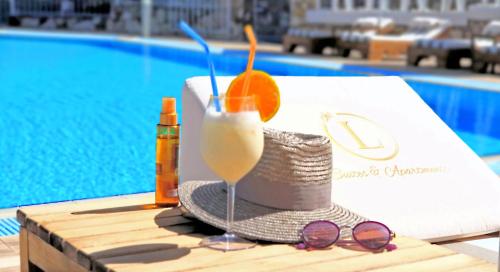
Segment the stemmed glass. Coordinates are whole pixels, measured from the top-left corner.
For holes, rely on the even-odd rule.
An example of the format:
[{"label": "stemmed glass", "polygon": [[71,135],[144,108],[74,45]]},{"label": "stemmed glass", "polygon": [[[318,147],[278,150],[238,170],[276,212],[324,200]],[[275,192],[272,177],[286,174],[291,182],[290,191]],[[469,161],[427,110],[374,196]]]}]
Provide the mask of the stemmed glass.
[{"label": "stemmed glass", "polygon": [[201,153],[204,160],[213,171],[227,183],[227,226],[225,235],[206,237],[200,244],[207,247],[225,251],[247,249],[255,246],[255,243],[236,236],[233,232],[233,228],[235,193],[235,187],[238,181],[256,165],[262,154],[264,145],[264,140],[262,124],[254,96],[232,97],[216,97],[212,96],[204,116],[202,128],[201,143]]}]

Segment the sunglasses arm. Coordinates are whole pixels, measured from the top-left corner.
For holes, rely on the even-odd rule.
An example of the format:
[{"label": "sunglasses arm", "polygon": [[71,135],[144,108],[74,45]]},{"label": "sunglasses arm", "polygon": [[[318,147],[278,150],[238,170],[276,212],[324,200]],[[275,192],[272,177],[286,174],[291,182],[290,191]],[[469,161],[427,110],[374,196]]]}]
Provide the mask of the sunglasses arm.
[{"label": "sunglasses arm", "polygon": [[[386,245],[385,248],[388,251],[392,251],[397,249],[397,245],[395,244],[390,243]],[[391,231],[390,236],[391,236],[391,240],[395,238],[396,238],[396,233],[395,233]]]}]

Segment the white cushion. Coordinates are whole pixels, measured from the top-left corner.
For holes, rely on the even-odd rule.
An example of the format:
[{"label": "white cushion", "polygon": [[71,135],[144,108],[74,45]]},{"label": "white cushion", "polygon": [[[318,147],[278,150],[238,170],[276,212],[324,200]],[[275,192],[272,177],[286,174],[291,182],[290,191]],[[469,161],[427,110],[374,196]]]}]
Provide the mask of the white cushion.
[{"label": "white cushion", "polygon": [[422,39],[432,39],[436,38],[449,28],[449,22],[446,20],[429,17],[416,17],[410,22],[408,30],[404,33],[398,36],[390,35],[376,35],[371,38],[374,40],[380,41],[397,42],[415,42]]},{"label": "white cushion", "polygon": [[358,26],[369,26],[376,27],[378,24],[378,18],[376,17],[362,17],[357,19],[356,19],[353,25]]},{"label": "white cushion", "polygon": [[340,38],[341,40],[346,41],[353,42],[360,41],[366,41],[370,38],[376,35],[376,31],[374,30],[367,30],[369,31],[359,32],[360,31],[345,32],[341,33]]},{"label": "white cushion", "polygon": [[448,27],[438,27],[429,30],[425,32],[406,32],[399,36],[387,35],[376,35],[372,37],[370,37],[374,40],[381,41],[412,42],[416,42],[417,40],[424,39],[432,39],[436,38],[444,32],[447,28]]},{"label": "white cushion", "polygon": [[492,36],[500,36],[500,21],[491,21],[484,27],[482,33],[483,35]]},{"label": "white cushion", "polygon": [[483,53],[491,54],[495,54],[500,53],[500,45],[491,45],[489,46],[480,46],[476,47],[477,50]]},{"label": "white cushion", "polygon": [[[281,91],[281,107],[277,115],[264,126],[285,130],[326,135],[321,118],[326,112],[340,122],[329,122],[329,130],[336,141],[333,152],[333,201],[371,219],[383,222],[400,234],[429,240],[445,240],[452,237],[498,231],[500,227],[500,180],[486,165],[432,110],[403,80],[397,77],[274,77]],[[198,77],[187,80],[183,92],[182,104],[183,108],[180,159],[180,181],[218,179],[203,162],[199,151],[200,129],[205,108],[211,92],[209,77]],[[352,130],[367,147],[385,146],[377,149],[362,148],[340,121],[349,121]],[[222,93],[227,88],[233,77],[221,77],[216,80]],[[360,119],[344,113],[360,115]],[[384,161],[379,158],[394,156]],[[359,155],[372,158],[367,160]]]},{"label": "white cushion", "polygon": [[353,26],[365,28],[369,28],[382,29],[394,24],[394,20],[392,18],[380,17],[363,17],[356,19],[355,22],[354,21]]},{"label": "white cushion", "polygon": [[495,44],[493,40],[489,39],[477,38],[479,39],[474,39],[474,47],[479,50],[481,51],[485,51],[489,48],[495,46]]},{"label": "white cushion", "polygon": [[440,35],[445,31],[447,30],[447,27],[443,26],[445,27],[439,27],[429,30],[428,32],[422,33],[422,36],[423,38],[432,39],[436,38]]},{"label": "white cushion", "polygon": [[449,22],[446,20],[437,18],[429,17],[415,17],[410,21],[409,25],[409,29],[421,29],[425,31],[427,31],[433,28],[440,27],[447,25]]},{"label": "white cushion", "polygon": [[353,25],[356,30],[350,31],[341,31],[339,34],[340,39],[344,41],[353,42],[364,42],[368,41],[371,37],[376,36],[378,30],[384,29],[394,24],[394,20],[390,18],[367,17],[357,18]]},{"label": "white cushion", "polygon": [[410,34],[404,34],[399,36],[385,35],[376,35],[372,37],[371,36],[371,40],[379,41],[396,42],[414,42],[417,40],[424,38],[424,37],[418,35]]}]

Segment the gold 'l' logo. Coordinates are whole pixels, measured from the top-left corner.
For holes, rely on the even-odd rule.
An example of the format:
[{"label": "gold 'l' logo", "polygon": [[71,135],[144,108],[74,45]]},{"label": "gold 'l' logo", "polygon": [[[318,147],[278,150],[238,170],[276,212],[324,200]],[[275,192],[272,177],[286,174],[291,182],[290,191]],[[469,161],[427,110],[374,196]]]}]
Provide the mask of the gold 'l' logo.
[{"label": "gold 'l' logo", "polygon": [[375,149],[384,148],[383,144],[377,138],[377,145],[372,146],[368,146],[353,130],[349,125],[349,122],[347,121],[339,121],[338,123],[348,131],[348,132],[351,136],[357,143],[358,144],[360,149]]},{"label": "gold 'l' logo", "polygon": [[323,116],[324,128],[333,143],[348,153],[355,156],[370,160],[389,160],[397,156],[399,149],[399,145],[391,135],[381,126],[368,118],[358,115],[350,113],[325,113]]}]

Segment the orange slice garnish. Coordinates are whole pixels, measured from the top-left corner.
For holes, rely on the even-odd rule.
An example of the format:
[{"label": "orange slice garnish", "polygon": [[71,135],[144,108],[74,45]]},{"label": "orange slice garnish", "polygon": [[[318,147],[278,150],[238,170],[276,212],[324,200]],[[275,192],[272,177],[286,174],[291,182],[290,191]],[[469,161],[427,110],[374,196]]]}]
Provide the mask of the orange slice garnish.
[{"label": "orange slice garnish", "polygon": [[[259,111],[261,120],[265,122],[269,121],[278,111],[280,106],[280,93],[277,85],[270,75],[262,71],[252,70],[251,74],[249,87],[246,96],[255,96],[256,104],[258,111]],[[243,92],[243,88],[245,76],[245,72],[236,77],[231,83],[226,93],[226,97],[239,97],[244,96]],[[226,100],[226,110],[229,112],[233,112],[240,108],[239,105],[235,105],[237,100]]]}]

